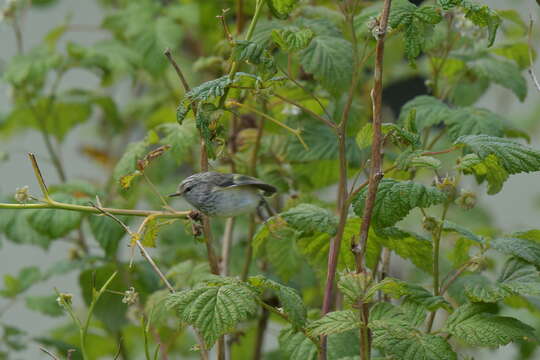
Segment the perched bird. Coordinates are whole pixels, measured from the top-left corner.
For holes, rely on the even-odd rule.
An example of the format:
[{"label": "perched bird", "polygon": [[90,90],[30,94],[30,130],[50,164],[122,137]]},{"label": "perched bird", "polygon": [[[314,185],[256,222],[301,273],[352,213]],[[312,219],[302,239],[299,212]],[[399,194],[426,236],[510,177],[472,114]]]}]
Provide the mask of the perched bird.
[{"label": "perched bird", "polygon": [[204,172],[191,175],[179,184],[176,193],[169,195],[170,197],[181,196],[194,207],[201,212],[209,216],[228,217],[232,217],[251,212],[257,210],[260,216],[262,217],[260,210],[264,205],[270,213],[271,211],[263,196],[270,196],[278,190],[275,187],[255,178],[249,176],[237,174],[229,174],[214,172]]}]

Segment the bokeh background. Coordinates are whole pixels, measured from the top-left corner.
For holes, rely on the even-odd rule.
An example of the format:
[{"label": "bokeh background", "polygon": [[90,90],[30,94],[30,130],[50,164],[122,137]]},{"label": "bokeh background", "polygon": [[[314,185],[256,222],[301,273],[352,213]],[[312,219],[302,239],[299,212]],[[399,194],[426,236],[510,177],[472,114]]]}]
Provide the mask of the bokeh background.
[{"label": "bokeh background", "polygon": [[[511,176],[502,191],[494,196],[487,195],[485,191],[478,191],[480,201],[485,204],[496,225],[506,231],[518,229],[540,228],[540,173]],[[37,193],[38,187],[26,155],[30,151],[38,155],[42,169],[48,182],[53,184],[59,179],[47,158],[45,146],[37,133],[28,132],[8,139],[0,138],[0,159],[8,152],[10,156],[0,162],[0,194],[13,193],[17,187],[28,185]],[[23,25],[25,47],[30,48],[42,41],[43,35],[53,27],[63,22],[66,16],[72,16],[71,23],[83,25],[91,29],[102,21],[102,10],[94,0],[58,0],[55,6],[29,10]],[[482,98],[478,106],[485,107],[510,119],[517,127],[526,128],[531,136],[533,146],[540,149],[540,93],[534,89],[531,79],[527,77],[529,84],[529,95],[522,104],[506,90],[495,86]],[[102,145],[93,124],[89,121],[70,133],[63,146],[62,157],[66,166],[67,178],[80,178],[100,182],[105,181],[105,174],[101,168],[80,153],[80,144]],[[25,266],[51,264],[67,256],[70,244],[55,241],[47,252],[35,246],[13,244],[0,239],[0,277],[7,273],[16,273]],[[0,321],[14,323],[36,335],[64,319],[53,319],[28,310],[22,302],[11,307]],[[491,7],[497,9],[516,9],[528,20],[530,15],[535,22],[534,42],[540,49],[540,8],[535,0],[490,0],[485,2]],[[30,294],[40,294],[55,287],[75,294],[79,292],[77,276],[75,274],[56,278],[48,282],[38,284],[30,290]],[[16,53],[16,45],[12,29],[0,21],[0,64],[6,61]],[[95,88],[99,82],[96,77],[85,71],[70,71],[63,83],[63,87]],[[63,39],[60,45],[71,40],[83,44],[90,44],[108,35],[99,31],[71,31]],[[494,353],[486,349],[478,359],[510,359],[515,352],[511,344]],[[0,113],[9,112],[10,88],[0,81]],[[120,102],[129,96],[129,85],[120,83],[112,89],[111,94]],[[43,356],[36,347],[31,347],[20,354],[19,359],[38,359]],[[540,62],[535,63],[535,72],[540,75]],[[9,304],[0,299],[0,310]],[[198,0],[203,1],[220,1],[216,0]]]}]

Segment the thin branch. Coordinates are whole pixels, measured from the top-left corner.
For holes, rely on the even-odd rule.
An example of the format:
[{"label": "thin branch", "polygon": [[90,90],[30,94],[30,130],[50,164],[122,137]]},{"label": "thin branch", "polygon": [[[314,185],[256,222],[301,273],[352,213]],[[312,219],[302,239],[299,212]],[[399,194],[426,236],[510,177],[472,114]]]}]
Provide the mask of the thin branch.
[{"label": "thin branch", "polygon": [[293,129],[276,119],[267,114],[264,113],[248,105],[244,104],[231,100],[226,103],[229,105],[241,107],[253,112],[262,117],[273,122],[277,125],[285,129],[295,135],[300,142],[306,150],[310,149],[304,141],[300,134],[300,129]]},{"label": "thin branch", "polygon": [[224,30],[225,36],[226,34],[227,39],[231,44],[234,43],[234,38],[231,33],[229,29],[228,25],[226,21],[226,15],[229,10],[230,9],[222,9],[222,15],[215,16],[220,20],[220,21]]},{"label": "thin branch", "polygon": [[133,233],[122,221],[104,209],[97,206],[93,205],[94,208],[104,215],[111,217],[114,220],[123,227],[126,232],[134,239],[135,239],[135,243],[139,249],[142,255],[148,262],[164,283],[170,292],[174,293],[175,291],[173,287],[169,282],[165,275],[164,275],[136,236],[137,234],[141,235],[146,225],[150,220],[155,219],[155,216],[149,216],[145,218],[138,229],[137,233]]},{"label": "thin branch", "polygon": [[377,39],[374,75],[374,85],[371,93],[373,105],[373,134],[370,175],[368,182],[368,192],[360,232],[360,238],[358,243],[354,249],[356,255],[357,267],[357,271],[362,272],[364,271],[363,259],[366,252],[368,235],[377,189],[380,181],[384,175],[381,170],[382,156],[382,147],[383,143],[381,126],[382,122],[382,96],[383,64],[385,43],[385,39],[392,0],[385,0],[379,26]]},{"label": "thin branch", "polygon": [[46,349],[42,347],[39,347],[40,350],[49,356],[53,359],[58,360],[60,360],[59,357],[58,357],[53,353]]},{"label": "thin branch", "polygon": [[31,162],[34,173],[40,187],[43,196],[48,202],[49,198],[49,195],[48,190],[41,171],[34,153],[28,153],[28,156]]},{"label": "thin branch", "polygon": [[148,185],[153,193],[159,198],[162,204],[165,208],[168,208],[169,206],[168,202],[166,200],[159,192],[155,186],[148,177],[143,170],[142,175],[145,181]]},{"label": "thin branch", "polygon": [[234,229],[235,218],[231,217],[226,219],[225,229],[222,242],[221,270],[221,275],[228,276],[229,272],[229,268],[230,252],[232,244]]},{"label": "thin branch", "polygon": [[528,72],[530,75],[537,90],[540,91],[540,84],[533,70],[534,61],[533,56],[533,48],[534,50],[532,39],[533,24],[533,20],[532,15],[529,14],[529,26],[528,30],[529,58],[530,68],[529,66]]},{"label": "thin branch", "polygon": [[164,54],[167,58],[175,70],[178,76],[185,91],[185,92],[189,92],[191,90],[189,85],[184,75],[179,66],[172,56],[171,49],[170,50],[169,48],[165,50]]},{"label": "thin branch", "polygon": [[449,153],[459,149],[459,147],[453,147],[445,150],[430,152],[426,152],[422,153],[422,156],[424,156],[439,155]]},{"label": "thin branch", "polygon": [[317,119],[321,121],[330,127],[336,130],[337,126],[337,125],[328,119],[321,116],[317,114],[311,110],[300,104],[294,101],[280,95],[274,92],[273,95],[283,101],[293,105],[299,108],[306,113]]}]

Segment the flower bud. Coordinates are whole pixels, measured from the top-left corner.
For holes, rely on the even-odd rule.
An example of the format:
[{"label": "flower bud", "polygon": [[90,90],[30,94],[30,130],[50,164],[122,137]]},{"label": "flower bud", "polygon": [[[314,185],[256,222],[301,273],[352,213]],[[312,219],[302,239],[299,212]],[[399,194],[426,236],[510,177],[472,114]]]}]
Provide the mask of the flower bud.
[{"label": "flower bud", "polygon": [[122,298],[122,302],[129,305],[133,305],[133,304],[137,303],[139,294],[135,291],[134,287],[130,287],[129,289],[124,292],[124,297]]},{"label": "flower bud", "polygon": [[56,300],[56,301],[58,304],[60,306],[64,308],[70,306],[71,306],[72,302],[73,294],[69,293],[60,293]]},{"label": "flower bud", "polygon": [[423,218],[422,222],[422,226],[426,231],[431,232],[432,232],[438,228],[439,224],[439,222],[433,217],[427,216]]},{"label": "flower bud", "polygon": [[435,186],[440,190],[445,193],[447,194],[448,198],[449,201],[454,199],[457,195],[457,191],[455,177],[446,176],[444,177],[436,177],[434,181]]},{"label": "flower bud", "polygon": [[463,209],[467,210],[471,209],[476,205],[477,201],[477,197],[475,193],[468,191],[462,191],[460,196],[456,199],[455,203]]},{"label": "flower bud", "polygon": [[22,186],[24,187],[17,188],[14,196],[15,200],[19,202],[19,203],[23,203],[27,202],[30,198],[29,191],[29,186]]}]

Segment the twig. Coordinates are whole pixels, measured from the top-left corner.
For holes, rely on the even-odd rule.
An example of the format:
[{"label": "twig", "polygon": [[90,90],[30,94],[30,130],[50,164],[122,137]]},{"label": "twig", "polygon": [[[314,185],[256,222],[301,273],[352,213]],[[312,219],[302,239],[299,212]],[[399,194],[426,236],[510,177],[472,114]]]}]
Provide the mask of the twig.
[{"label": "twig", "polygon": [[42,347],[39,347],[40,350],[49,356],[53,359],[58,360],[60,360],[55,354],[46,349]]},{"label": "twig", "polygon": [[222,9],[222,15],[215,16],[220,19],[222,26],[224,30],[225,36],[226,34],[227,39],[231,44],[234,43],[234,39],[230,31],[225,17],[229,9]]},{"label": "twig", "polygon": [[226,103],[229,105],[241,107],[246,109],[259,115],[260,116],[273,122],[277,125],[285,129],[295,135],[300,142],[306,150],[310,149],[304,141],[300,134],[300,129],[293,129],[276,119],[267,114],[264,113],[248,105],[240,103],[236,101],[231,100]]},{"label": "twig", "polygon": [[167,58],[175,70],[184,88],[185,92],[189,92],[191,90],[189,85],[183,73],[177,63],[172,56],[171,49],[169,49],[169,48],[165,50],[164,54]]},{"label": "twig", "polygon": [[243,33],[242,32],[244,27],[243,0],[236,0],[236,30],[237,34]]},{"label": "twig", "polygon": [[154,270],[164,283],[170,292],[174,293],[175,291],[173,287],[169,282],[166,277],[161,271],[144,247],[141,242],[137,239],[136,235],[139,234],[140,235],[144,229],[145,225],[152,219],[156,217],[150,216],[146,217],[141,224],[139,228],[137,233],[133,233],[122,221],[104,209],[97,206],[98,205],[93,205],[93,207],[103,214],[110,217],[120,224],[129,235],[134,239],[136,244],[140,251],[142,256],[147,260]]},{"label": "twig", "polygon": [[280,95],[274,92],[273,95],[285,102],[286,102],[295,106],[299,108],[303,111],[317,119],[321,121],[330,127],[334,129],[336,129],[337,125],[328,119],[321,116],[317,114],[311,110],[296,102]]},{"label": "twig", "polygon": [[143,170],[142,175],[145,181],[149,186],[151,190],[160,200],[165,208],[167,208],[170,206],[169,205],[165,198],[161,195],[157,189],[145,173]]},{"label": "twig", "polygon": [[453,147],[445,150],[430,152],[426,152],[422,153],[422,156],[426,156],[437,155],[449,153],[454,151],[460,148],[457,147]]},{"label": "twig", "polygon": [[530,66],[528,70],[528,72],[530,75],[537,90],[540,91],[540,84],[533,70],[534,59],[533,58],[533,44],[532,40],[533,20],[532,15],[529,14],[529,26],[528,30],[529,58]]},{"label": "twig", "polygon": [[235,220],[234,216],[230,218],[227,218],[222,243],[221,269],[221,275],[228,276],[229,270],[229,265],[230,253],[233,237],[233,233]]},{"label": "twig", "polygon": [[443,296],[451,285],[453,284],[462,273],[468,269],[468,268],[472,263],[472,261],[468,261],[459,268],[456,271],[453,275],[442,287],[440,293],[441,296]]}]

